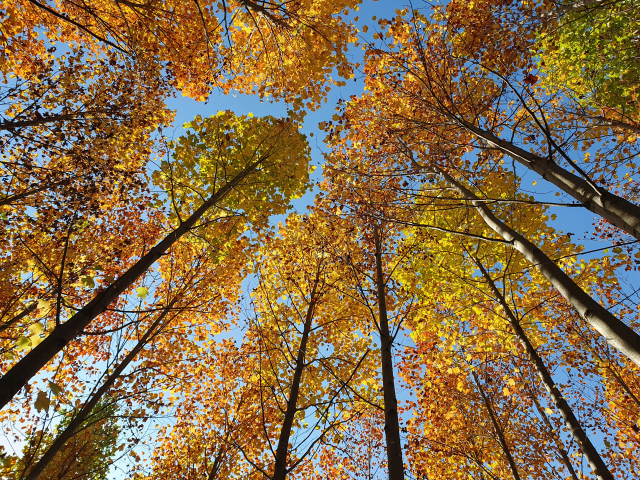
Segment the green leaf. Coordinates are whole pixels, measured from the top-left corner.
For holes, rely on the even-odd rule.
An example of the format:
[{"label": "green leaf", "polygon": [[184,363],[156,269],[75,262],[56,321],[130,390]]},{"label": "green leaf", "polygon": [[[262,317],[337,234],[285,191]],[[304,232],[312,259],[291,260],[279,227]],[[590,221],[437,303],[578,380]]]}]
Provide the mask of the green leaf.
[{"label": "green leaf", "polygon": [[622,253],[622,249],[620,247],[616,247],[612,249],[614,253],[618,254]]},{"label": "green leaf", "polygon": [[136,291],[137,293],[136,298],[143,298],[147,296],[148,294],[149,293],[147,288],[145,287],[139,287],[141,288],[137,288]]},{"label": "green leaf", "polygon": [[80,282],[89,288],[94,288],[95,286],[94,278],[91,276],[87,275],[80,278]]},{"label": "green leaf", "polygon": [[35,408],[39,411],[43,410],[48,410],[48,409],[50,405],[50,401],[47,394],[43,391],[39,391],[38,394],[37,398],[34,404]]},{"label": "green leaf", "polygon": [[54,395],[59,395],[62,390],[62,388],[56,384],[50,381],[48,383],[49,388]]}]

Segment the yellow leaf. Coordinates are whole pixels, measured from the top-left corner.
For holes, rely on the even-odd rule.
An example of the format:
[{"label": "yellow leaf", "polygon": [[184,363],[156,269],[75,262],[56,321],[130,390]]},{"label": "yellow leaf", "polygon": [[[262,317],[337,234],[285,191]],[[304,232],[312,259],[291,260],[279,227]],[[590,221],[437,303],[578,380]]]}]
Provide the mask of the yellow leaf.
[{"label": "yellow leaf", "polygon": [[40,335],[32,335],[28,338],[30,338],[32,347],[36,347],[38,345],[42,342],[43,338],[40,337]]},{"label": "yellow leaf", "polygon": [[52,301],[48,300],[39,299],[37,302],[37,309],[42,310],[48,310],[51,306]]},{"label": "yellow leaf", "polygon": [[16,350],[27,350],[31,348],[32,347],[32,343],[30,338],[26,337],[20,337],[15,343]]},{"label": "yellow leaf", "polygon": [[28,330],[32,332],[32,335],[38,335],[42,332],[44,328],[42,324],[38,323],[37,323],[30,325],[28,328]]}]

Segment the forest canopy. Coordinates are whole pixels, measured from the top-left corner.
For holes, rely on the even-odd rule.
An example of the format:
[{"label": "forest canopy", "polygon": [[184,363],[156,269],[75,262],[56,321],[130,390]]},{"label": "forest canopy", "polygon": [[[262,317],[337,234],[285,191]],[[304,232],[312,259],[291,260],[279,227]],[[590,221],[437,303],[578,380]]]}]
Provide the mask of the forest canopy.
[{"label": "forest canopy", "polygon": [[[368,0],[80,0],[0,0],[0,477],[12,480],[190,479],[603,480],[640,478],[640,5],[634,0],[449,0],[390,5]],[[189,100],[202,111],[181,127],[176,121]],[[269,116],[244,111],[245,101],[268,104]]]}]

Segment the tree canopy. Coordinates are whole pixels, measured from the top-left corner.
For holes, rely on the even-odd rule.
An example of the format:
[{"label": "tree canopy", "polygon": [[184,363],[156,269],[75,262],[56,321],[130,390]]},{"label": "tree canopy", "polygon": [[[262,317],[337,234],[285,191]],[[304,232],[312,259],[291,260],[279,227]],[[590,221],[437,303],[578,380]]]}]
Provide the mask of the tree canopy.
[{"label": "tree canopy", "polygon": [[[13,0],[0,2],[0,426],[0,477],[18,480],[55,479],[335,479],[609,480],[640,477],[640,126],[639,105],[640,7],[632,0],[474,0],[389,5],[349,0],[188,0]],[[219,103],[182,126],[175,126],[177,96]],[[239,111],[235,96],[268,105],[268,116]]]}]

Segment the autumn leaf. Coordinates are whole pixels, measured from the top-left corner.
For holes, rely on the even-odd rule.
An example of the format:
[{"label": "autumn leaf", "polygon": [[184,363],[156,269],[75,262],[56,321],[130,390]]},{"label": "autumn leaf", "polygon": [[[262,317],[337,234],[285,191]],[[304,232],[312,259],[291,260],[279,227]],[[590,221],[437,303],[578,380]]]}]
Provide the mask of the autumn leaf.
[{"label": "autumn leaf", "polygon": [[50,381],[48,383],[49,388],[53,394],[57,396],[58,395],[61,393],[62,389],[61,387],[54,383]]},{"label": "autumn leaf", "polygon": [[50,405],[50,400],[45,392],[40,390],[38,393],[37,398],[34,404],[35,408],[39,411],[44,410],[48,410],[48,409]]},{"label": "autumn leaf", "polygon": [[31,348],[32,346],[32,341],[30,338],[26,337],[20,337],[15,343],[16,349],[19,350],[27,350]]},{"label": "autumn leaf", "polygon": [[47,310],[51,307],[52,301],[50,300],[39,299],[37,302],[37,309],[42,310]]},{"label": "autumn leaf", "polygon": [[27,328],[32,332],[32,335],[38,335],[42,332],[44,328],[42,324],[38,323],[36,323],[31,325]]},{"label": "autumn leaf", "polygon": [[148,294],[149,293],[148,288],[144,287],[140,287],[136,289],[137,295],[136,293],[136,298],[145,298]]}]

